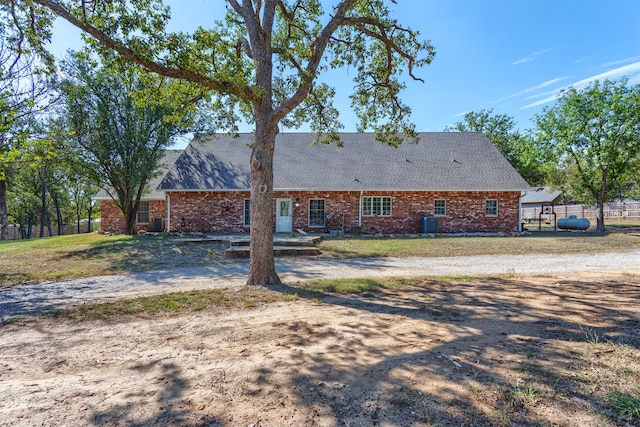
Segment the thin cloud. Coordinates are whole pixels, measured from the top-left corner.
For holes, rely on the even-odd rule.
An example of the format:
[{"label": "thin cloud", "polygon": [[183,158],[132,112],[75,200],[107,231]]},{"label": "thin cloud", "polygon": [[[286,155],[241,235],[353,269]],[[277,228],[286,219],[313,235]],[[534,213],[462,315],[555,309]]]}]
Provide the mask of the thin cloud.
[{"label": "thin cloud", "polygon": [[634,63],[592,76],[581,80],[572,84],[556,90],[549,96],[533,103],[523,106],[518,110],[523,110],[539,106],[556,100],[558,93],[562,90],[571,87],[575,88],[577,90],[581,90],[597,80],[612,80],[626,76],[633,85],[635,82],[640,80],[640,61]]},{"label": "thin cloud", "polygon": [[532,53],[527,56],[524,57],[513,62],[512,65],[518,65],[529,62],[534,61],[537,57],[547,53],[555,49],[555,47],[540,50]]},{"label": "thin cloud", "polygon": [[629,58],[607,63],[600,65],[601,68],[605,68],[616,67],[622,64],[625,64],[634,61],[638,61],[640,58],[640,56],[637,56]]},{"label": "thin cloud", "polygon": [[491,102],[491,104],[502,102],[509,99],[516,97],[522,96],[539,90],[550,86],[567,79],[569,77],[559,77],[549,80],[537,85],[512,94]]}]

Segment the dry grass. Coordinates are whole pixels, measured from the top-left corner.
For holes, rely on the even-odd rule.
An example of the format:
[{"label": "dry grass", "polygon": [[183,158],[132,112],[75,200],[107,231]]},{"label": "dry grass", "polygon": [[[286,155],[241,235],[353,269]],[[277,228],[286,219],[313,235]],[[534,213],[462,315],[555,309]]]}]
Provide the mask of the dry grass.
[{"label": "dry grass", "polygon": [[[20,284],[65,279],[183,267],[209,266],[215,263],[231,262],[224,258],[225,245],[220,243],[184,244],[184,238],[164,236],[106,236],[93,233],[8,242],[0,242],[0,287],[8,287]],[[601,235],[590,233],[536,233],[530,236],[508,237],[446,237],[379,239],[365,237],[359,238],[337,238],[324,240],[320,245],[324,258],[388,257],[422,256],[427,257],[504,254],[623,252],[640,248],[640,234],[635,228],[625,228],[617,232]]]},{"label": "dry grass", "polygon": [[465,256],[472,255],[495,255],[504,254],[521,255],[541,253],[552,254],[577,253],[624,252],[640,248],[640,233],[634,230],[626,230],[607,234],[565,232],[559,233],[548,232],[536,233],[527,236],[507,237],[442,237],[379,239],[369,237],[353,238],[333,238],[325,240],[319,245],[325,257],[338,258],[367,257],[404,257],[408,256],[433,257]]},{"label": "dry grass", "polygon": [[179,243],[185,239],[163,236],[107,236],[94,233],[0,243],[0,287],[8,287],[23,283],[96,276],[141,271],[148,271],[179,267],[203,266],[222,261],[224,249],[220,243],[209,243],[185,245]]}]

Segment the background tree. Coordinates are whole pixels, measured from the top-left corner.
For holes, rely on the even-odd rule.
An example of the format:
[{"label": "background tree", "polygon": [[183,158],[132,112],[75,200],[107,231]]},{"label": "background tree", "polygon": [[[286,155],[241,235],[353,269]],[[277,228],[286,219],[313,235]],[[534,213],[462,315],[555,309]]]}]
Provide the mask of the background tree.
[{"label": "background tree", "polygon": [[36,65],[36,58],[23,41],[24,37],[20,32],[6,24],[11,15],[0,7],[0,240],[8,240],[8,225],[7,196],[8,182],[17,169],[34,160],[28,158],[29,146],[32,141],[33,129],[37,127],[38,116],[50,105],[49,97],[49,87],[47,75],[46,61]]},{"label": "background tree", "polygon": [[573,196],[584,204],[596,204],[598,208],[597,223],[597,231],[605,232],[604,207],[605,203],[619,197],[628,185],[639,162],[640,150],[640,85],[629,85],[625,78],[618,81],[606,80],[602,82],[596,81],[583,90],[570,88],[561,92],[555,105],[544,109],[535,119],[538,128],[537,139],[556,153],[563,167],[568,171],[567,184]]},{"label": "background tree", "polygon": [[81,234],[81,223],[85,218],[87,221],[87,233],[92,232],[92,218],[96,214],[97,209],[93,199],[100,189],[100,186],[96,179],[95,175],[91,169],[85,169],[86,163],[80,166],[77,161],[72,163],[74,169],[68,170],[68,189],[70,194],[71,206],[75,219],[77,233]]},{"label": "background tree", "polygon": [[492,109],[488,110],[483,109],[477,112],[469,112],[464,115],[464,120],[456,123],[452,126],[445,128],[445,131],[467,132],[482,132],[530,185],[544,185],[546,181],[545,165],[549,163],[549,154],[541,148],[530,134],[521,134],[516,127],[515,118],[505,114],[494,114]]},{"label": "background tree", "polygon": [[[163,155],[165,149],[171,145],[178,134],[185,131],[189,114],[177,113],[171,105],[161,103],[170,95],[163,91],[170,87],[162,78],[156,77],[152,85],[149,76],[140,77],[140,69],[133,65],[115,66],[104,63],[100,66],[91,62],[83,55],[74,55],[64,65],[65,77],[60,86],[64,106],[60,116],[65,118],[70,134],[70,148],[90,165],[82,170],[94,171],[96,179],[103,183],[106,189],[117,204],[125,219],[125,234],[136,233],[136,221],[139,203],[149,181],[157,171],[159,161]],[[145,92],[154,102],[146,104],[136,98],[136,92]]]},{"label": "background tree", "polygon": [[231,121],[242,112],[255,127],[255,140],[251,156],[251,257],[248,284],[259,285],[279,284],[273,257],[273,156],[279,123],[292,127],[308,122],[313,132],[323,132],[322,142],[337,141],[341,125],[332,102],[334,89],[316,79],[327,68],[351,67],[355,72],[352,106],[360,120],[358,130],[374,129],[377,140],[394,145],[417,136],[409,119],[410,109],[399,100],[406,79],[416,79],[414,69],[429,63],[435,53],[431,43],[418,41],[418,33],[402,26],[392,18],[383,0],[337,0],[326,14],[321,0],[228,0],[225,21],[215,21],[210,29],[196,28],[191,34],[167,31],[169,11],[159,0],[106,1],[2,0],[17,6],[15,22],[30,28],[47,28],[51,18],[32,9],[44,7],[80,28],[106,48],[116,50],[121,55],[154,73],[191,82],[204,91],[211,92],[220,111],[225,112],[223,118]]}]

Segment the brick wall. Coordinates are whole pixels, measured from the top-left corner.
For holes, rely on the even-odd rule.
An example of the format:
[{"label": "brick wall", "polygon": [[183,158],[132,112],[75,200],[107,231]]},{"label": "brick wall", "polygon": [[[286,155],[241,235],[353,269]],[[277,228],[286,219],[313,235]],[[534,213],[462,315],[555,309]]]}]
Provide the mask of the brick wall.
[{"label": "brick wall", "polygon": [[[125,230],[125,221],[123,216],[115,201],[111,200],[101,200],[101,221],[100,230],[106,232],[121,232]],[[149,231],[153,231],[154,227],[154,218],[162,218],[165,229],[167,225],[167,213],[166,202],[163,200],[151,200],[149,203],[149,223],[136,225],[136,231],[144,230]]]},{"label": "brick wall", "polygon": [[243,225],[244,200],[249,198],[249,192],[173,192],[169,193],[171,216],[171,231],[200,231],[210,233],[219,233],[223,232],[236,233],[249,233],[249,228]]},{"label": "brick wall", "polygon": [[[362,196],[375,196],[392,197],[392,213],[391,217],[375,216],[362,216],[362,231],[366,233],[401,234],[413,234],[421,232],[421,217],[434,215],[434,199],[446,199],[446,215],[439,217],[439,231],[443,233],[500,232],[508,233],[518,231],[518,213],[520,192],[364,192]],[[170,192],[171,216],[171,231],[199,231],[212,233],[225,232],[239,233],[250,231],[243,223],[244,200],[249,198],[249,192]],[[327,232],[327,228],[317,228],[309,227],[309,199],[325,199],[325,215],[341,215],[347,228],[359,223],[360,191],[343,192],[303,191],[304,192],[275,192],[274,198],[288,198],[299,201],[299,205],[293,207],[293,229],[301,229],[307,232]],[[498,215],[494,217],[486,216],[486,199],[494,199],[498,201]]]}]

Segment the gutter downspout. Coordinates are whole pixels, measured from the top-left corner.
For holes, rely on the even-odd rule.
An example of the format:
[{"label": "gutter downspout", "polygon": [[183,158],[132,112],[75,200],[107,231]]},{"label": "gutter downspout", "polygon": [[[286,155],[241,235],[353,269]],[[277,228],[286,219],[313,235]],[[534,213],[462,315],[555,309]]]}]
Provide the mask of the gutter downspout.
[{"label": "gutter downspout", "polygon": [[522,219],[522,199],[527,193],[527,191],[523,191],[525,192],[521,192],[521,195],[519,199],[518,218],[518,231],[520,234],[523,230]]},{"label": "gutter downspout", "polygon": [[167,203],[167,232],[170,233],[171,229],[171,218],[170,214],[171,210],[170,203],[170,194],[168,193],[166,193]]},{"label": "gutter downspout", "polygon": [[358,222],[358,226],[362,227],[362,205],[363,195],[363,191],[360,191],[359,204]]}]

